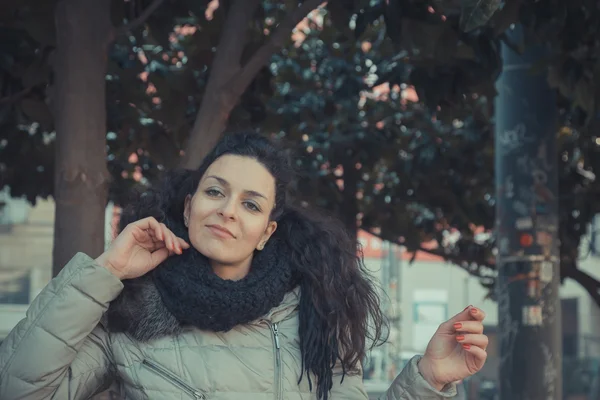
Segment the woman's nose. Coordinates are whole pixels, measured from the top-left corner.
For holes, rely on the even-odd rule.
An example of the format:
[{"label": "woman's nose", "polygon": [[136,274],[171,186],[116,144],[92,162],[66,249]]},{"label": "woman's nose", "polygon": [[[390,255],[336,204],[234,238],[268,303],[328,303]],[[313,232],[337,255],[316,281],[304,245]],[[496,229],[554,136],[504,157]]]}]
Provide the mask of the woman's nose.
[{"label": "woman's nose", "polygon": [[224,218],[231,219],[235,219],[236,215],[235,206],[234,202],[230,200],[225,200],[221,206],[218,211],[218,214]]}]

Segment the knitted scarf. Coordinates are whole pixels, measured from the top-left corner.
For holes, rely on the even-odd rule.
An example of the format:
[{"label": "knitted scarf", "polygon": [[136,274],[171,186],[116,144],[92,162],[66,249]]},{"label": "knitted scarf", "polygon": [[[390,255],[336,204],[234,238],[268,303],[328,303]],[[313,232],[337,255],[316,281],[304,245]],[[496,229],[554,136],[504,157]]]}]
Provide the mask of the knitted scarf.
[{"label": "knitted scarf", "polygon": [[262,251],[255,252],[249,274],[239,281],[223,280],[214,273],[207,258],[192,247],[185,251],[183,255],[171,257],[151,274],[165,306],[181,324],[194,326],[204,330],[219,331],[227,331],[237,325],[246,324],[263,316],[282,302],[285,294],[289,292],[299,283],[288,262],[285,261],[285,245],[283,241],[271,239]]}]

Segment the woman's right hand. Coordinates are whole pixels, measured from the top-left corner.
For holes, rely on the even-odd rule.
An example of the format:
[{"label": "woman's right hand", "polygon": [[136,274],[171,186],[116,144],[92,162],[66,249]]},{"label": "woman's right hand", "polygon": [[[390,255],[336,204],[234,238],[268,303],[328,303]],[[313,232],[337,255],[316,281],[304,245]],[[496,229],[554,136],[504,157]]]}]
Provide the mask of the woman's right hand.
[{"label": "woman's right hand", "polygon": [[105,267],[121,280],[140,277],[156,267],[170,256],[176,254],[182,254],[183,249],[187,249],[191,246],[184,240],[178,237],[162,223],[159,223],[154,217],[148,217],[129,224],[115,239],[104,253],[95,260],[98,264]]}]

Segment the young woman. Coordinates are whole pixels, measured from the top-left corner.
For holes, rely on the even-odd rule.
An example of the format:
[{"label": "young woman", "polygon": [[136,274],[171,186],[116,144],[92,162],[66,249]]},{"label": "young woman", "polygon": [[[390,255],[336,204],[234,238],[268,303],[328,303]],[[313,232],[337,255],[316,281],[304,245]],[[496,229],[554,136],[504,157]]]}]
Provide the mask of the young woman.
[{"label": "young woman", "polygon": [[[361,364],[369,345],[381,337],[384,320],[375,290],[357,254],[356,247],[339,222],[290,205],[285,191],[293,175],[283,151],[257,134],[226,135],[196,171],[181,171],[167,178],[161,188],[145,193],[123,212],[120,233],[107,250],[95,260],[79,252],[33,302],[25,318],[13,330],[0,347],[0,399],[86,399],[117,381],[123,399],[219,399],[226,400],[331,399],[340,400],[367,399],[362,380]],[[404,400],[449,398],[456,394],[454,382],[476,373],[485,363],[487,338],[483,333],[484,312],[471,306],[440,326],[423,357],[415,357],[391,385],[384,399]]]}]

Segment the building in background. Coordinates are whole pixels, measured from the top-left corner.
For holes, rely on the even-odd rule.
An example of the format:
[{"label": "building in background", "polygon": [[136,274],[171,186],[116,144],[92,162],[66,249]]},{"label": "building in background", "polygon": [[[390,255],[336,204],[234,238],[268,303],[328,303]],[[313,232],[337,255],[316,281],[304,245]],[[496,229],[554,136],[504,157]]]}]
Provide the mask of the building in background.
[{"label": "building in background", "polygon": [[[30,303],[50,280],[52,273],[52,256],[54,221],[54,203],[50,200],[38,200],[36,206],[32,207],[26,200],[10,198],[8,191],[0,191],[0,202],[5,204],[0,209],[0,342],[24,316]],[[106,221],[105,232],[108,243],[113,233],[114,220],[113,206],[108,206],[106,212]]]}]

